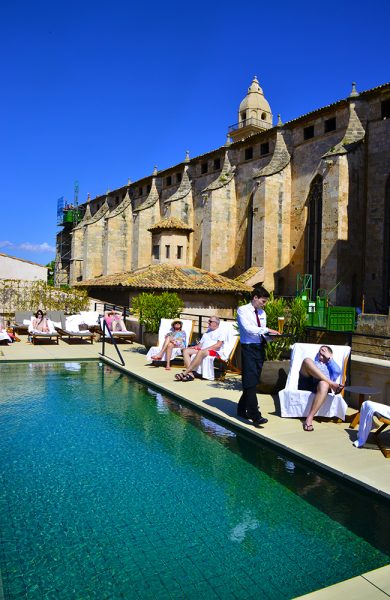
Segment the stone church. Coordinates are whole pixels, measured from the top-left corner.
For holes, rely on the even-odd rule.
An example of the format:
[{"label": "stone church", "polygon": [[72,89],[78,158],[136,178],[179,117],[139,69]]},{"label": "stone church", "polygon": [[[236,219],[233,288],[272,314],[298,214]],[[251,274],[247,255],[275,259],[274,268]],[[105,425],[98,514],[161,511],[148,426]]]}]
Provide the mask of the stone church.
[{"label": "stone church", "polygon": [[[89,198],[81,207],[83,214],[82,220],[64,224],[57,238],[56,280],[87,288],[93,297],[124,304],[130,289],[174,289],[179,271],[183,276],[182,287],[190,291],[240,294],[258,281],[278,295],[295,295],[297,274],[312,274],[313,291],[335,289],[331,297],[334,304],[359,306],[364,294],[366,311],[388,312],[390,280],[390,83],[359,93],[354,83],[348,97],[283,124],[279,115],[275,126],[271,108],[255,76],[239,107],[237,123],[229,127],[226,144],[203,155],[190,159],[188,152],[182,162],[162,171],[155,169],[149,176],[93,199]],[[186,287],[185,277],[195,283]]]}]

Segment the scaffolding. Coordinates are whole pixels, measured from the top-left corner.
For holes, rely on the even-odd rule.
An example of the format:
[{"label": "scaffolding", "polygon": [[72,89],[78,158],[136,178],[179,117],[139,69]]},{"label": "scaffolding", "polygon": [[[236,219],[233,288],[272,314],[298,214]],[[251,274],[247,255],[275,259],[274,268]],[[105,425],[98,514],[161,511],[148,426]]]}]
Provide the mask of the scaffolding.
[{"label": "scaffolding", "polygon": [[55,266],[54,271],[54,286],[69,285],[70,277],[71,247],[71,233],[73,229],[82,219],[82,212],[78,204],[78,199],[79,185],[77,180],[74,185],[74,198],[73,203],[67,203],[62,196],[57,201],[57,226],[61,227],[57,237]]}]

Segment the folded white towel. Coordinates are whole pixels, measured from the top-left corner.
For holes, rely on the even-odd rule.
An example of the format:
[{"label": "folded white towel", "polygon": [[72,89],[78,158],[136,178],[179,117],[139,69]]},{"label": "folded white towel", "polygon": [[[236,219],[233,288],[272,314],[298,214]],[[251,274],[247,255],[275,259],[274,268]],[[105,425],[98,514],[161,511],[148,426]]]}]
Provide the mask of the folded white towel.
[{"label": "folded white towel", "polygon": [[372,428],[372,423],[374,414],[377,413],[386,418],[390,418],[390,406],[371,401],[366,401],[361,405],[359,426],[358,435],[358,439],[352,444],[356,447],[362,447],[366,442],[370,432]]}]

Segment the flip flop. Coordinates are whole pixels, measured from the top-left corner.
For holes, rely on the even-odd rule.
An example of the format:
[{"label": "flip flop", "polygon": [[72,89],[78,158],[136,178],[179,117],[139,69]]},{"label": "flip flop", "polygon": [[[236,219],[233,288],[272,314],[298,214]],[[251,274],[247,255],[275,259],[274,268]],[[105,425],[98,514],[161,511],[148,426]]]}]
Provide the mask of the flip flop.
[{"label": "flip flop", "polygon": [[175,376],[175,380],[178,381],[183,381],[185,376],[184,372],[180,372],[182,373],[177,373]]},{"label": "flip flop", "polygon": [[314,431],[314,429],[313,425],[308,425],[305,421],[303,424],[303,430],[306,432],[310,432]]},{"label": "flip flop", "polygon": [[340,394],[343,389],[344,389],[344,385],[339,385],[336,389],[334,393],[336,394],[334,395]]}]

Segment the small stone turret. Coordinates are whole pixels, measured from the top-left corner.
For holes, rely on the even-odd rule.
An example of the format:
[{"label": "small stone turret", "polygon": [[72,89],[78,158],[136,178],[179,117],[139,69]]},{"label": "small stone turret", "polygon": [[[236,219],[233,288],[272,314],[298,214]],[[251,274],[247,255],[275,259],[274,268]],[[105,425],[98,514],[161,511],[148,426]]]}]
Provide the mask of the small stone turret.
[{"label": "small stone turret", "polygon": [[255,75],[246,96],[242,101],[239,107],[238,116],[238,123],[229,127],[229,134],[233,141],[243,139],[249,136],[272,127],[272,115],[270,106],[268,102],[265,98],[256,76]]}]

